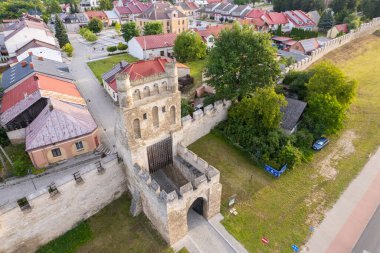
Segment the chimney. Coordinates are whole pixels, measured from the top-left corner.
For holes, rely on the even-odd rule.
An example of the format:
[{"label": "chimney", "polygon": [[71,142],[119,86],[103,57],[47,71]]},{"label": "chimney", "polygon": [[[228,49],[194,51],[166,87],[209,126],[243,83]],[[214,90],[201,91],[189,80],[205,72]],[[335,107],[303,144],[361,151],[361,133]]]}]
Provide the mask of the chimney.
[{"label": "chimney", "polygon": [[43,61],[44,59],[42,56],[38,56],[38,60]]},{"label": "chimney", "polygon": [[33,63],[31,62],[30,61],[29,65],[32,70],[34,67]]},{"label": "chimney", "polygon": [[31,52],[28,52],[28,55],[31,56],[33,55],[33,52],[29,51]]},{"label": "chimney", "polygon": [[21,63],[21,67],[24,68],[27,64],[27,62],[26,61],[22,61]]},{"label": "chimney", "polygon": [[39,78],[36,74],[34,77],[35,82],[36,81],[40,80],[39,79]]}]

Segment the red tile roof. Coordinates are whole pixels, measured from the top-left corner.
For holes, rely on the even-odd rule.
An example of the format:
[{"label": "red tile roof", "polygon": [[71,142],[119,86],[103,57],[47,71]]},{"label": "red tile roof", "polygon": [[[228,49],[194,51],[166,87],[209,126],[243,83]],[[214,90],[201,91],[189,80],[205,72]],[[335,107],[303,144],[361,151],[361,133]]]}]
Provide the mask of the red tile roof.
[{"label": "red tile roof", "polygon": [[[163,73],[165,73],[165,65],[166,63],[171,61],[171,59],[162,57],[159,57],[152,60],[144,60],[138,61],[129,65],[123,70],[120,72],[124,73],[128,73],[130,76],[130,80],[133,81],[146,77],[147,77]],[[116,83],[116,79],[113,79],[109,84],[110,87],[115,91],[117,91]]]},{"label": "red tile roof", "polygon": [[335,25],[335,28],[340,32],[348,33],[348,25],[346,24],[338,24],[340,25]]},{"label": "red tile roof", "polygon": [[253,9],[247,13],[245,17],[246,18],[261,18],[266,12],[266,11],[258,9]]},{"label": "red tile roof", "polygon": [[285,14],[284,13],[272,12],[267,12],[263,17],[264,21],[268,23],[270,25],[275,25],[286,24],[289,22]]},{"label": "red tile roof", "polygon": [[217,37],[222,30],[228,28],[232,26],[228,25],[217,25],[215,26],[208,26],[206,30],[200,30],[196,28],[193,30],[195,31],[204,39],[212,35],[216,37]]},{"label": "red tile roof", "polygon": [[135,37],[136,40],[143,49],[152,49],[170,47],[174,46],[174,42],[177,36],[178,35],[173,33],[169,33],[167,34],[155,35],[151,35]]},{"label": "red tile roof", "polygon": [[101,20],[105,20],[107,19],[107,15],[102,11],[86,11],[85,13],[90,20],[94,18],[97,18]]},{"label": "red tile roof", "polygon": [[81,98],[81,96],[75,85],[75,84],[43,75],[39,74],[34,74],[12,89],[5,93],[2,99],[1,108],[1,113],[6,111],[33,93],[39,90],[58,93],[60,94],[78,98]]},{"label": "red tile roof", "polygon": [[208,4],[218,3],[223,2],[223,0],[207,0]]},{"label": "red tile roof", "polygon": [[295,27],[303,27],[307,26],[307,27],[316,25],[313,20],[308,17],[303,11],[299,10],[294,10],[296,11],[286,11],[285,14],[287,18],[287,19],[295,25]]}]

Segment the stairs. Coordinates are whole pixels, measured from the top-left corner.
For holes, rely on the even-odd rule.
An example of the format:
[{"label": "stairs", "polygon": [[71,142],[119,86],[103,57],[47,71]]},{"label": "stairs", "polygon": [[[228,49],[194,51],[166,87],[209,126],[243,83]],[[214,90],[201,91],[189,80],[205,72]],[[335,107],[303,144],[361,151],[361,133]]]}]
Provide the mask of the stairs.
[{"label": "stairs", "polygon": [[103,144],[101,144],[96,148],[95,152],[98,153],[108,155],[112,154],[111,153],[111,152],[109,148]]}]

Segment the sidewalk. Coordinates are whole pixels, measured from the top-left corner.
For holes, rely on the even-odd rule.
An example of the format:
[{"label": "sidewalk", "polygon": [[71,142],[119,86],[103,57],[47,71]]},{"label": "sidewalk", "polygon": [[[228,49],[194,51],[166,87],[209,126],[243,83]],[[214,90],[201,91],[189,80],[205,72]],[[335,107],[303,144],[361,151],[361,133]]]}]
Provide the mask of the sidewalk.
[{"label": "sidewalk", "polygon": [[326,213],[325,218],[321,224],[316,228],[314,233],[304,248],[302,252],[315,253],[346,253],[351,252],[380,203],[380,149],[378,149],[365,166],[362,171],[351,183],[331,210]]}]

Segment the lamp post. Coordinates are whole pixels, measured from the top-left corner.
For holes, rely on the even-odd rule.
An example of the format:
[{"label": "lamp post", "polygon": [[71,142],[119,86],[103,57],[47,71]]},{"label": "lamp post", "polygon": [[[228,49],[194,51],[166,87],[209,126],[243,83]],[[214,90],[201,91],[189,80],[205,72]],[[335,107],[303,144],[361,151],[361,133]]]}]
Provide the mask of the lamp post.
[{"label": "lamp post", "polygon": [[[33,177],[31,177],[31,180],[35,190],[37,190],[36,186],[33,180]],[[31,170],[29,167],[28,172],[28,174],[31,175]]]}]

